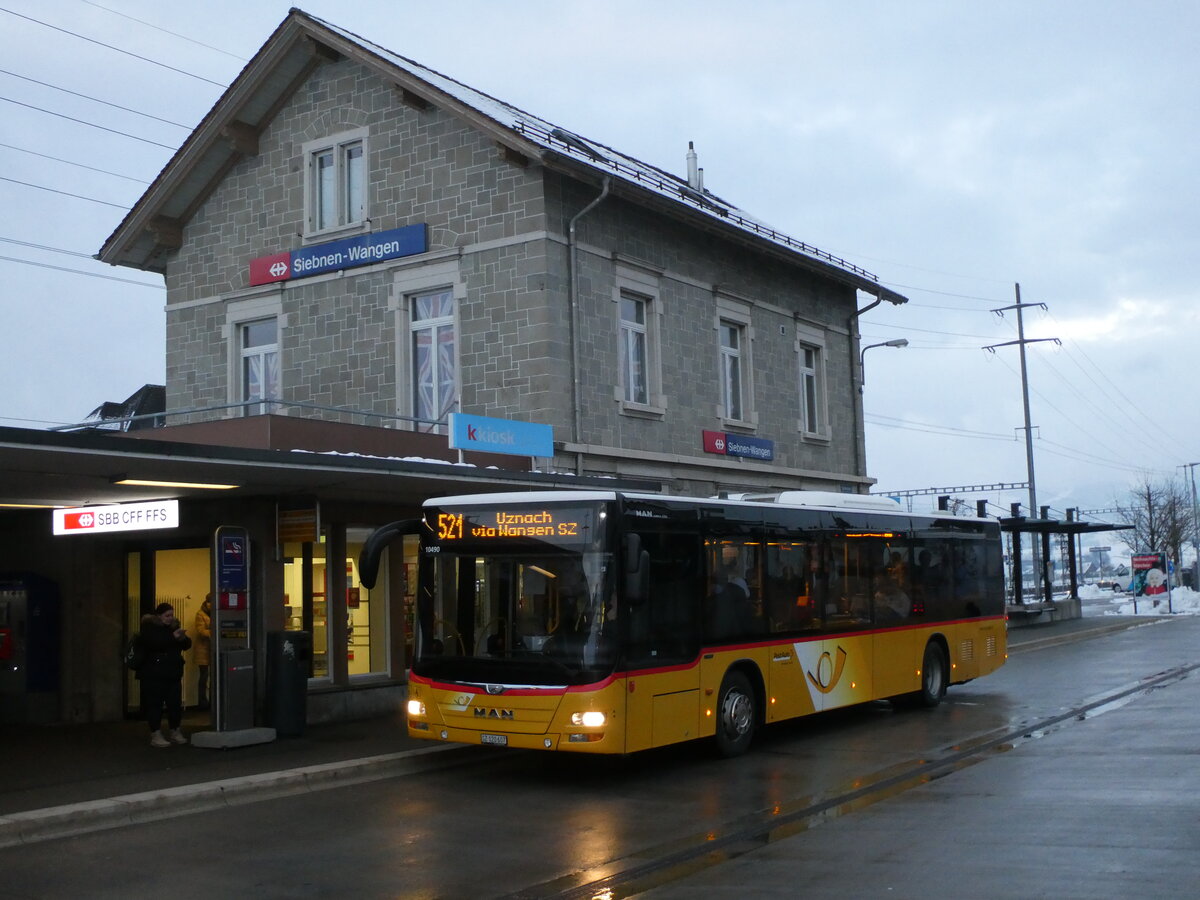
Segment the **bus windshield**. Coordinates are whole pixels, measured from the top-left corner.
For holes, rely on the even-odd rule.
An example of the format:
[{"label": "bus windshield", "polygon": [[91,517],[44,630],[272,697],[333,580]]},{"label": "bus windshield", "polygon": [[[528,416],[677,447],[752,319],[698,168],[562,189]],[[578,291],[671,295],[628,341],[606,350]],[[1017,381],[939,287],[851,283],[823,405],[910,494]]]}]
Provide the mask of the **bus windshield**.
[{"label": "bus windshield", "polygon": [[612,673],[616,657],[616,621],[612,614],[612,556],[604,550],[604,509],[599,504],[541,509],[521,507],[427,510],[427,537],[424,553],[429,565],[430,589],[421,591],[418,611],[419,637],[413,669],[417,675],[466,683],[549,686],[591,683]]}]

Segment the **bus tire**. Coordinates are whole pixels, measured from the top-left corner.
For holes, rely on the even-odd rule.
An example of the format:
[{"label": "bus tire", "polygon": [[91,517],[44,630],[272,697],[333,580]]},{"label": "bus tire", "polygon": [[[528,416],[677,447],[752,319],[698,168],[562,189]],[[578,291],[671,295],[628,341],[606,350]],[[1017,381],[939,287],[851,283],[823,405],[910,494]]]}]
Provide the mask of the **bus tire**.
[{"label": "bus tire", "polygon": [[935,708],[940,704],[946,692],[949,679],[949,669],[945,654],[940,644],[930,641],[925,648],[922,665],[921,688],[914,697],[917,705],[927,708]]},{"label": "bus tire", "polygon": [[746,675],[738,671],[730,671],[724,678],[718,697],[715,743],[720,756],[729,758],[741,755],[749,748],[757,725],[758,710],[754,691]]}]

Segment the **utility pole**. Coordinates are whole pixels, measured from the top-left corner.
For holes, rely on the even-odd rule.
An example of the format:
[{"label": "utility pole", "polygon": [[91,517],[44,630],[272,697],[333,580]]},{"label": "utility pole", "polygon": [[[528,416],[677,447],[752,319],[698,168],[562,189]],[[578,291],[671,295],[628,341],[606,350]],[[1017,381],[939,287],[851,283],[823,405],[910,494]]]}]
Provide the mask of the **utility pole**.
[{"label": "utility pole", "polygon": [[[1001,317],[1005,311],[1013,309],[1017,310],[1018,340],[983,347],[993,354],[998,347],[1015,345],[1019,346],[1023,400],[1029,494],[1030,518],[1036,518],[1038,514],[1036,490],[1026,354],[1025,344],[1048,341],[1061,345],[1059,338],[1026,339],[1024,335],[1023,318],[1023,309],[1032,305],[1047,311],[1046,303],[1022,303],[1019,283],[1015,283],[1015,304],[991,311]],[[1048,560],[1040,560],[1036,536],[1032,536],[1034,566],[1046,601],[1052,600],[1052,591],[1047,573]]]},{"label": "utility pole", "polygon": [[1191,483],[1192,503],[1192,539],[1194,554],[1192,590],[1200,590],[1200,509],[1197,502],[1197,490],[1195,476],[1195,468],[1200,462],[1192,462],[1180,467],[1189,469]]}]

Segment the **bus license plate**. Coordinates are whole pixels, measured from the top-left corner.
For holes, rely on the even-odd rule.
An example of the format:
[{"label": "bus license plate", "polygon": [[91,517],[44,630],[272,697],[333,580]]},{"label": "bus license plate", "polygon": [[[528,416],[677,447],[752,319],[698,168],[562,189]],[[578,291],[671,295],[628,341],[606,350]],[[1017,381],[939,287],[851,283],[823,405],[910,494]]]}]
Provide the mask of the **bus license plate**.
[{"label": "bus license plate", "polygon": [[481,733],[481,743],[485,744],[503,746],[507,745],[507,735]]}]

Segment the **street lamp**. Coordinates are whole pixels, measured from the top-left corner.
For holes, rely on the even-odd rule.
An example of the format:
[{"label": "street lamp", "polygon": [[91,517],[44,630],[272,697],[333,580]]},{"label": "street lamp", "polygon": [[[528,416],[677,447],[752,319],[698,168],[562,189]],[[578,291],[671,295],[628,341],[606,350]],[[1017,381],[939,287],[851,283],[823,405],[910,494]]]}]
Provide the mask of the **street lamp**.
[{"label": "street lamp", "polygon": [[1198,514],[1197,491],[1195,477],[1195,468],[1200,463],[1194,462],[1184,465],[1189,469],[1191,482],[1193,514],[1192,523],[1192,540],[1195,557],[1193,568],[1192,590],[1200,590],[1200,514]]},{"label": "street lamp", "polygon": [[900,338],[883,342],[872,344],[862,348],[860,354],[860,379],[859,390],[861,395],[864,391],[865,383],[865,355],[867,350],[878,347],[887,347],[902,348],[908,346],[908,339]]}]

